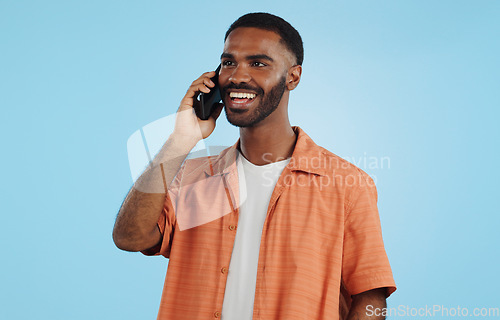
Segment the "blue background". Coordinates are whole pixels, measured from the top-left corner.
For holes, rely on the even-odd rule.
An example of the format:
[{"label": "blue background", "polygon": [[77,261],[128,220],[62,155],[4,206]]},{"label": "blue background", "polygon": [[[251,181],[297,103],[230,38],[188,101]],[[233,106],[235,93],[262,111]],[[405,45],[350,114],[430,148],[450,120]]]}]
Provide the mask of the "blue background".
[{"label": "blue background", "polygon": [[[202,73],[217,67],[226,29],[237,18],[246,12],[265,11],[280,15],[297,28],[303,37],[305,48],[302,82],[292,94],[289,108],[291,123],[300,126],[319,144],[341,156],[354,161],[376,179],[385,244],[399,289],[388,301],[390,307],[407,306],[411,308],[438,305],[449,308],[500,307],[498,274],[500,234],[498,199],[499,168],[500,1],[280,1],[222,2],[212,1],[182,2],[154,1],[0,1],[0,17],[1,191],[0,239],[3,250],[0,277],[0,319],[155,319],[168,260],[119,251],[112,242],[111,233],[117,211],[132,183],[127,154],[127,140],[132,133],[151,122],[174,113],[189,84]],[[238,130],[227,123],[223,114],[216,130],[207,143],[214,145],[232,145],[238,137]]]}]

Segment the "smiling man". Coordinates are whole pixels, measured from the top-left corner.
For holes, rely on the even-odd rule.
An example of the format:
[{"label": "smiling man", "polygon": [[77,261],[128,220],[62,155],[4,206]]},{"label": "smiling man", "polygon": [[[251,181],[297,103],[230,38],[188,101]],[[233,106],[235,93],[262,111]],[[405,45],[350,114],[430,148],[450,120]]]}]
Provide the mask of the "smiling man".
[{"label": "smiling man", "polygon": [[[265,13],[254,13],[243,16],[233,23],[226,34],[218,78],[223,104],[219,104],[208,120],[200,120],[193,111],[200,106],[197,97],[201,92],[207,93],[217,85],[211,79],[216,72],[207,72],[193,82],[182,101],[177,114],[175,129],[151,164],[132,187],[119,212],[113,233],[114,242],[120,249],[170,258],[158,319],[378,319],[371,309],[386,307],[385,299],[396,289],[382,239],[377,206],[377,193],[372,179],[360,169],[314,143],[301,128],[290,126],[288,118],[289,93],[299,85],[302,72],[303,48],[300,35],[291,25],[279,17]],[[223,108],[230,123],[240,128],[240,140],[216,156],[185,160],[187,155],[197,142],[210,135]]]},{"label": "smiling man", "polygon": [[[219,77],[221,85],[225,85],[222,89],[222,95],[225,99],[226,113],[229,122],[238,127],[253,127],[270,116],[278,107],[281,102],[285,107],[275,114],[281,113],[282,116],[286,115],[286,105],[288,99],[281,101],[287,87],[287,82],[288,71],[294,77],[291,81],[300,79],[301,65],[297,63],[297,58],[280,43],[280,36],[272,31],[254,28],[241,27],[230,32],[226,38],[226,43],[223,54],[221,55],[222,67]],[[248,67],[256,71],[253,72],[244,69]],[[297,83],[288,90],[292,90]],[[233,72],[235,68],[237,72]]]}]

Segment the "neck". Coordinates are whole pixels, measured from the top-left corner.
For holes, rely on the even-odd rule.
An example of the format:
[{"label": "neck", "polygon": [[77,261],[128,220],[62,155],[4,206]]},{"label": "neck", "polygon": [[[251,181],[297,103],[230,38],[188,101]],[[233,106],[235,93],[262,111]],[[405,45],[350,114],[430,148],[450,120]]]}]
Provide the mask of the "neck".
[{"label": "neck", "polygon": [[296,140],[296,135],[289,123],[287,122],[282,125],[264,126],[260,126],[248,128],[240,128],[240,150],[245,158],[255,165],[263,165],[289,158],[293,152]]}]

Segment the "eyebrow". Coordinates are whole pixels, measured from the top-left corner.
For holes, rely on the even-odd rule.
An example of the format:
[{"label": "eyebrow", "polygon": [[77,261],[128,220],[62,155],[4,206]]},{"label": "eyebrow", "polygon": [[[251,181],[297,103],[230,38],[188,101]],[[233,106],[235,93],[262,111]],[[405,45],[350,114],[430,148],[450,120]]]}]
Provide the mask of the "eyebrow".
[{"label": "eyebrow", "polygon": [[[247,61],[248,60],[267,60],[271,62],[274,62],[274,59],[269,56],[265,54],[257,54],[255,55],[250,55],[245,57]],[[221,59],[225,58],[230,59],[234,59],[234,55],[233,55],[229,53],[222,53],[221,58]]]}]

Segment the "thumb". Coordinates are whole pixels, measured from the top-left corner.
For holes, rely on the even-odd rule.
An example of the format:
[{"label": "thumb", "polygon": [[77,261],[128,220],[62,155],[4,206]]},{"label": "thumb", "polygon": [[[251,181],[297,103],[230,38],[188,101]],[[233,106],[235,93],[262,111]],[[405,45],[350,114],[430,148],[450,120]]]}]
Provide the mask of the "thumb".
[{"label": "thumb", "polygon": [[210,117],[211,117],[215,120],[217,120],[221,112],[224,107],[224,104],[222,103],[218,103]]}]

